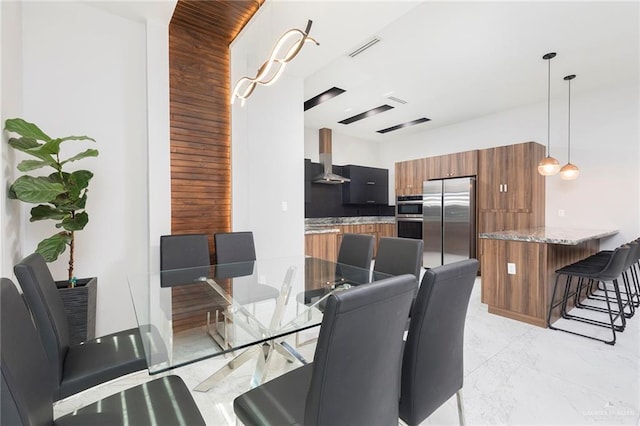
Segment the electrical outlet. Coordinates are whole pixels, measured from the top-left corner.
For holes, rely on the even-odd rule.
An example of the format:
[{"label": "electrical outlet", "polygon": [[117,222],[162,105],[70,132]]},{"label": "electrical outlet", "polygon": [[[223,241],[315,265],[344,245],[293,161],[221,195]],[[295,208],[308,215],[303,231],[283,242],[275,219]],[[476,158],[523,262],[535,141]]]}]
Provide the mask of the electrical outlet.
[{"label": "electrical outlet", "polygon": [[516,264],[514,263],[507,263],[507,270],[508,274],[513,275],[517,274],[516,273]]},{"label": "electrical outlet", "polygon": [[559,209],[558,212],[558,216],[560,217],[564,217],[565,215],[565,210],[563,209]]},{"label": "electrical outlet", "polygon": [[281,208],[282,212],[286,212],[288,209],[288,205],[287,201],[282,201],[281,206]]}]

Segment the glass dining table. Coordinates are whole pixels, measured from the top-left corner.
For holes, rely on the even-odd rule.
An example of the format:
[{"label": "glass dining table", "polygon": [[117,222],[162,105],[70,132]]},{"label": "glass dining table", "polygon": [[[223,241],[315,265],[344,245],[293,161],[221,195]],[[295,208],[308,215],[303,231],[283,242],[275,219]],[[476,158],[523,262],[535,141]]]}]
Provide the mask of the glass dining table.
[{"label": "glass dining table", "polygon": [[250,383],[253,388],[264,381],[270,356],[275,351],[293,362],[307,363],[294,346],[284,340],[288,336],[320,325],[325,304],[330,294],[355,286],[374,282],[390,276],[378,272],[311,257],[299,256],[265,259],[248,262],[223,264],[129,275],[128,282],[150,374],[156,374],[212,357],[228,354],[234,355],[225,366],[197,386],[194,390],[206,391],[241,364],[256,359],[256,366]]}]

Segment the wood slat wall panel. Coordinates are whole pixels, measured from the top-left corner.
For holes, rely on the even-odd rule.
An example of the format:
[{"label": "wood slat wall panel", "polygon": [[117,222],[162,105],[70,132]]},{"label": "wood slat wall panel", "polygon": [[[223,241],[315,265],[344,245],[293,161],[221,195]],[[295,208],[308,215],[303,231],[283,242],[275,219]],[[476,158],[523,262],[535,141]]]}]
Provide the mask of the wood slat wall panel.
[{"label": "wood slat wall panel", "polygon": [[[264,1],[178,0],[169,28],[170,125],[172,234],[204,233],[208,235],[212,262],[215,258],[213,233],[231,231],[231,206],[230,93],[231,89],[229,44],[253,15]],[[224,307],[222,299],[212,296],[210,286],[200,287],[172,288],[174,308],[173,326],[176,331],[202,326],[206,321],[206,312]]]}]

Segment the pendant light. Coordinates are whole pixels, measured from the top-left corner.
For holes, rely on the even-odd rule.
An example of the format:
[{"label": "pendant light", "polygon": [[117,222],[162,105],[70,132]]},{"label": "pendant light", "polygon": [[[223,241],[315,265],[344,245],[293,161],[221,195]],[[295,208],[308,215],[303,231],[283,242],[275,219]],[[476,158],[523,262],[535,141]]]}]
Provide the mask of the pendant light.
[{"label": "pendant light", "polygon": [[579,173],[578,167],[571,163],[570,159],[571,129],[571,89],[570,91],[571,84],[571,80],[577,76],[575,75],[568,75],[564,77],[564,81],[568,81],[568,157],[567,164],[562,167],[560,171],[560,175],[563,180],[574,180],[578,177]]},{"label": "pendant light", "polygon": [[558,173],[560,169],[560,165],[557,159],[550,156],[550,64],[550,60],[556,56],[555,52],[544,54],[543,59],[548,61],[548,85],[547,126],[548,130],[547,139],[547,157],[542,160],[538,163],[538,171],[541,175],[546,176],[554,175]]}]

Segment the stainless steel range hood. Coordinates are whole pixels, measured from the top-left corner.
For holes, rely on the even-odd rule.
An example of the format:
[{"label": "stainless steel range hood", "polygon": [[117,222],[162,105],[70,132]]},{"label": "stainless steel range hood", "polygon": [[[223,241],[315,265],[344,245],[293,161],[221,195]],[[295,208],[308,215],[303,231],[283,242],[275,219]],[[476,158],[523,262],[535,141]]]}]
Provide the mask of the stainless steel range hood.
[{"label": "stainless steel range hood", "polygon": [[350,182],[350,179],[344,177],[333,173],[332,166],[332,133],[331,129],[325,128],[321,128],[319,131],[319,161],[324,167],[324,172],[312,178],[312,182],[326,184],[341,184],[346,182]]}]

